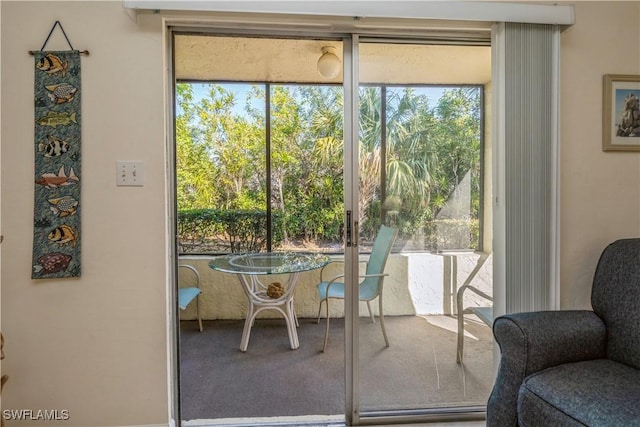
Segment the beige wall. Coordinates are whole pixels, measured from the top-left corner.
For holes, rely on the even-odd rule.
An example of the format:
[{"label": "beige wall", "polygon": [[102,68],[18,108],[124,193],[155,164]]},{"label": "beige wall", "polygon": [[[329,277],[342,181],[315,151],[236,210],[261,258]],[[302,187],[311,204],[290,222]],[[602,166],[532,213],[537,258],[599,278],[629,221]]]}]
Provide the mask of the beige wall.
[{"label": "beige wall", "polygon": [[[11,375],[3,394],[3,409],[69,409],[72,419],[64,425],[82,426],[167,424],[166,245],[164,93],[162,30],[159,16],[145,14],[136,25],[122,9],[120,2],[1,2],[2,115],[1,198],[2,232],[5,236],[0,269],[2,288],[2,330],[6,339],[3,373]],[[587,307],[591,280],[599,252],[614,238],[640,235],[640,154],[601,152],[601,78],[604,73],[640,73],[639,50],[640,4],[636,2],[606,3],[576,3],[576,24],[562,35],[562,268],[562,307]],[[33,194],[33,60],[26,51],[39,48],[56,18],[61,20],[75,47],[92,51],[90,56],[82,58],[83,147],[82,182],[83,226],[83,277],[75,280],[32,281],[30,277]],[[147,184],[140,188],[115,187],[115,160],[144,160]],[[59,38],[49,48],[63,48]]]},{"label": "beige wall", "polygon": [[640,2],[631,2],[577,2],[575,8],[576,24],[563,33],[561,41],[562,56],[561,69],[561,307],[565,309],[590,307],[591,284],[599,255],[607,244],[618,238],[640,237],[640,153],[615,153],[602,151],[602,74],[640,74]]},{"label": "beige wall", "polygon": [[[63,425],[84,426],[141,425],[167,423],[167,338],[166,303],[165,148],[163,54],[160,19],[149,15],[138,25],[125,14],[119,2],[1,2],[2,11],[2,229],[2,331],[6,340],[3,370],[10,377],[3,391],[3,409],[69,409],[71,420]],[[82,200],[82,277],[78,279],[30,280],[34,174],[34,118],[33,95],[34,59],[26,52],[39,49],[56,19],[60,19],[75,49],[88,49],[91,55],[82,57]],[[144,160],[147,184],[143,187],[115,187],[116,160]],[[47,49],[66,49],[62,34],[56,30]]]}]

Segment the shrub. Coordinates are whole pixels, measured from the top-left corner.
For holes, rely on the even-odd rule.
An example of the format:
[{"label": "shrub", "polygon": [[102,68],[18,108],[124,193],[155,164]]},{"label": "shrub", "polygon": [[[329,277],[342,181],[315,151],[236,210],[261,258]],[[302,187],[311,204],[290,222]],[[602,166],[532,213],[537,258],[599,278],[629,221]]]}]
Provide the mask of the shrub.
[{"label": "shrub", "polygon": [[[266,249],[267,214],[263,211],[242,210],[195,209],[193,210],[182,210],[178,212],[177,230],[181,253],[225,253],[254,252]],[[280,229],[281,218],[276,213],[273,217],[273,226],[274,230]],[[278,233],[273,233],[274,244],[278,243],[282,236]]]}]

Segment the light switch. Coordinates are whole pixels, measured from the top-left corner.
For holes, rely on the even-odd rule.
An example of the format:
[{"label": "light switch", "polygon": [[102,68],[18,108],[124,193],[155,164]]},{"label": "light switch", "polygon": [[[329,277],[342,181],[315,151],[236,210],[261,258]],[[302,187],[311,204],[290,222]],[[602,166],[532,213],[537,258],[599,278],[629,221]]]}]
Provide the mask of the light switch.
[{"label": "light switch", "polygon": [[117,161],[117,173],[116,180],[117,186],[144,186],[144,163],[141,161]]}]

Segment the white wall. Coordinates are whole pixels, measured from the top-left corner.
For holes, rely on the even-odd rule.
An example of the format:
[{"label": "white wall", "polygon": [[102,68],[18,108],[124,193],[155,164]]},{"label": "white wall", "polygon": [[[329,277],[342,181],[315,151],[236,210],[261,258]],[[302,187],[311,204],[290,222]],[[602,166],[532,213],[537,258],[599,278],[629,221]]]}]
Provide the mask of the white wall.
[{"label": "white wall", "polygon": [[576,24],[564,32],[561,39],[562,59],[561,68],[561,220],[561,308],[590,308],[591,284],[599,255],[607,244],[618,238],[640,237],[640,152],[615,153],[602,151],[602,74],[640,74],[640,2],[576,2]]},{"label": "white wall", "polygon": [[[3,372],[11,376],[3,392],[3,409],[69,409],[71,416],[68,426],[167,424],[166,299],[165,148],[163,52],[160,17],[144,15],[137,25],[122,11],[120,2],[1,2],[2,147],[1,160],[2,256],[0,270],[2,286],[2,330],[6,339]],[[601,152],[601,80],[604,73],[640,73],[639,50],[640,4],[636,2],[580,2],[576,4],[576,24],[562,35],[562,216],[561,303],[564,308],[587,306],[593,272],[600,250],[615,238],[640,235],[640,154]],[[91,55],[82,59],[83,141],[82,185],[83,221],[83,278],[32,282],[30,278],[33,195],[33,59],[26,52],[40,47],[55,19],[60,19],[75,48],[91,50]],[[146,185],[140,189],[115,187],[115,160],[143,160],[146,167]],[[63,47],[58,38],[51,48]]]},{"label": "white wall", "polygon": [[[2,331],[6,339],[3,372],[10,377],[3,391],[3,409],[68,409],[71,417],[64,425],[85,426],[141,425],[167,422],[166,292],[165,159],[163,51],[160,19],[149,14],[138,26],[123,11],[120,2],[1,2],[2,11],[2,229]],[[88,49],[91,55],[82,57],[82,210],[82,277],[78,279],[30,280],[33,219],[34,157],[34,59],[26,52],[39,49],[56,19],[60,20],[75,49]],[[147,184],[143,187],[115,187],[116,160],[144,160]],[[66,49],[63,36],[57,29],[47,49]]]},{"label": "white wall", "polygon": [[[390,254],[385,270],[388,275],[384,281],[384,311],[385,315],[451,314],[455,312],[455,291],[465,283],[478,263],[480,256],[474,253],[463,253],[440,255],[424,253]],[[209,256],[182,256],[179,263],[195,266],[201,278],[200,314],[202,319],[244,319],[246,312],[246,297],[237,278],[232,275],[215,271],[208,267]],[[321,279],[325,281],[343,273],[343,263],[335,263],[328,266],[323,270],[317,270],[301,273],[295,289],[295,311],[299,318],[314,318],[318,315],[319,299],[316,286]],[[492,260],[489,256],[470,283],[488,294],[492,293],[491,286]],[[465,307],[477,305],[489,305],[488,301],[467,291],[464,298]],[[344,317],[344,303],[333,299],[330,304],[330,317]],[[180,285],[185,287],[194,286],[195,280],[193,273],[182,270],[179,274]],[[196,308],[194,303],[179,313],[183,321],[196,319]],[[287,276],[270,276],[261,278],[263,284],[279,281],[285,283]],[[277,318],[282,316],[277,312],[270,310],[260,313],[259,318]],[[360,316],[369,316],[366,305],[361,303]],[[377,300],[371,305],[374,315],[378,314]],[[336,255],[335,260],[342,261],[343,257]],[[363,255],[361,260],[365,262],[369,256]]]}]

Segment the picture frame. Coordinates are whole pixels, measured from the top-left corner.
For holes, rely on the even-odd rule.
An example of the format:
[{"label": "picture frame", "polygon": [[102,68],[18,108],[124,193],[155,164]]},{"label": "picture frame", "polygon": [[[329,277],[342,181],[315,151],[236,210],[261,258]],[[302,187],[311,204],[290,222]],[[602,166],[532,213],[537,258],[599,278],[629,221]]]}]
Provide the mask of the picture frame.
[{"label": "picture frame", "polygon": [[603,78],[603,151],[640,151],[640,75],[605,74]]}]

